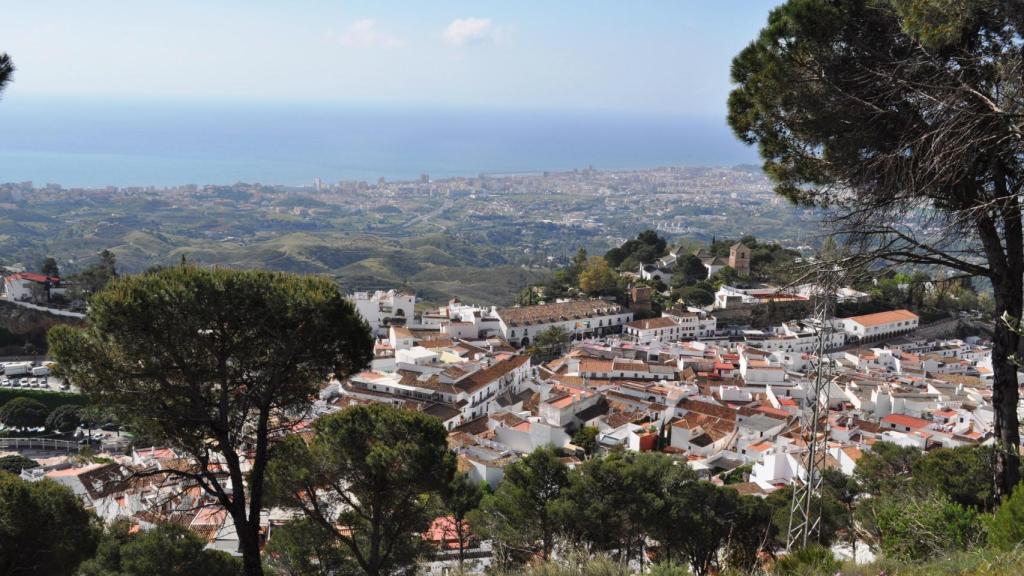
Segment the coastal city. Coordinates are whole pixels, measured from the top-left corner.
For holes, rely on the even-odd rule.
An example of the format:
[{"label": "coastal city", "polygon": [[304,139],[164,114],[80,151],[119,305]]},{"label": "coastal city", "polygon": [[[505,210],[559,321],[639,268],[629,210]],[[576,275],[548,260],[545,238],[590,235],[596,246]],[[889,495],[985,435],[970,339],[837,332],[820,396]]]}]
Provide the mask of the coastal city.
[{"label": "coastal city", "polygon": [[[0,250],[10,263],[30,264],[54,254],[62,271],[72,272],[92,264],[100,250],[114,251],[121,269],[134,274],[152,266],[176,263],[184,256],[197,264],[271,268],[296,272],[334,275],[350,292],[407,283],[424,298],[440,304],[454,296],[481,303],[510,304],[519,290],[542,276],[542,271],[566,264],[578,246],[600,254],[652,226],[671,235],[705,241],[734,234],[733,223],[742,218],[745,232],[792,247],[810,247],[821,240],[812,211],[794,208],[772,193],[770,182],[754,166],[726,168],[679,167],[618,172],[589,170],[527,175],[497,175],[402,182],[315,182],[305,187],[246,184],[165,188],[75,188],[27,183],[0,184]],[[502,279],[501,283],[480,282],[481,270]]]},{"label": "coastal city", "polygon": [[0,576],[1009,576],[1024,574],[1024,4],[1021,0],[689,0],[682,2],[324,1],[316,2],[51,0],[5,4],[0,31]]}]

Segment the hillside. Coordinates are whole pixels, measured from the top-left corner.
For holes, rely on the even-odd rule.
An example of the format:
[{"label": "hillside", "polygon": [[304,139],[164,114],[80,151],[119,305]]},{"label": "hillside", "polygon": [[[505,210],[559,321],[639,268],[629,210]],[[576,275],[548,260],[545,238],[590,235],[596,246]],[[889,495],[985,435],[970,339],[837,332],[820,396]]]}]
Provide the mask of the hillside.
[{"label": "hillside", "polygon": [[[543,280],[582,247],[598,255],[639,232],[654,226],[671,240],[687,238],[702,242],[746,232],[793,247],[816,242],[816,231],[801,224],[809,213],[777,202],[766,179],[748,167],[730,168],[667,168],[622,172],[589,171],[516,176],[461,178],[422,182],[344,182],[319,189],[243,184],[205,187],[100,189],[35,188],[28,184],[0,184],[0,265],[20,264],[33,269],[47,256],[55,257],[65,275],[95,263],[98,253],[106,248],[116,255],[120,270],[131,273],[188,259],[203,264],[250,268],[258,267],[335,276],[348,290],[407,286],[419,292],[422,299],[438,302],[455,295],[473,303],[509,304],[522,287]],[[746,226],[738,232],[734,223],[742,218]]]},{"label": "hillside", "polygon": [[76,320],[31,309],[0,300],[0,356],[32,355],[44,352],[47,347],[46,334],[50,327],[63,323],[76,323]]}]

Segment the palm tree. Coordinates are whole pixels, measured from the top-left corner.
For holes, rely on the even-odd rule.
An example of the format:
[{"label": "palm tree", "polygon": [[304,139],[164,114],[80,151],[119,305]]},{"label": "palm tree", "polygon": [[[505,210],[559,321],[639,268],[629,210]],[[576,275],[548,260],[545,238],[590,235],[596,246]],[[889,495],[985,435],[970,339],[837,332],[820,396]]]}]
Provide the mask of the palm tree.
[{"label": "palm tree", "polygon": [[15,69],[13,62],[8,54],[4,53],[0,53],[0,91],[1,93],[8,83],[12,80]]}]

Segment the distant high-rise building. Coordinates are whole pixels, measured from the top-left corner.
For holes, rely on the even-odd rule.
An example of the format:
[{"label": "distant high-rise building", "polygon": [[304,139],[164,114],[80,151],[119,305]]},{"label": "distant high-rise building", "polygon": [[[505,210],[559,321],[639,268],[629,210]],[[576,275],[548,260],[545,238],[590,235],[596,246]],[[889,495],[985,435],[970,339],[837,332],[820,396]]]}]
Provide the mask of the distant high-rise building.
[{"label": "distant high-rise building", "polygon": [[322,180],[318,177],[314,179],[314,185],[315,189],[319,192],[323,189],[323,184]]}]

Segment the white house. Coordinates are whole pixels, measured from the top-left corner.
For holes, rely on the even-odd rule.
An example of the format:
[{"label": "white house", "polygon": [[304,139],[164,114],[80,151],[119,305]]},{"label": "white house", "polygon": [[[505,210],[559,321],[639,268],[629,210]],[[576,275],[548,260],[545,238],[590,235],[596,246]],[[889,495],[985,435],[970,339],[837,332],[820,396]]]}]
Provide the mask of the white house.
[{"label": "white house", "polygon": [[403,291],[389,290],[390,291],[362,292],[356,292],[349,297],[357,311],[370,326],[371,330],[375,336],[381,337],[387,336],[388,328],[391,324],[408,325],[414,317],[416,300],[415,295]]},{"label": "white house", "polygon": [[663,312],[663,317],[667,317],[673,319],[682,329],[682,338],[687,339],[709,338],[715,335],[717,328],[717,319],[713,316],[703,312],[692,309],[673,308]]},{"label": "white house", "polygon": [[669,268],[663,268],[656,264],[649,264],[645,265],[641,264],[639,270],[640,277],[645,280],[656,280],[668,284],[671,279],[673,271]]},{"label": "white house", "polygon": [[20,272],[4,277],[5,296],[8,301],[45,303],[49,301],[52,296],[65,294],[65,290],[59,277],[27,272]]},{"label": "white house", "polygon": [[496,311],[501,334],[510,344],[528,346],[539,333],[553,327],[559,327],[575,339],[621,332],[624,325],[633,320],[633,313],[612,301],[600,299],[570,301],[500,309]]},{"label": "white house", "polygon": [[860,341],[873,341],[905,334],[918,329],[919,317],[915,314],[907,310],[901,309],[840,319],[844,329],[852,339]]},{"label": "white house", "polygon": [[668,343],[677,341],[690,336],[690,331],[686,331],[684,337],[684,328],[672,318],[664,317],[636,320],[625,325],[624,333],[636,342],[645,343],[656,341]]}]

